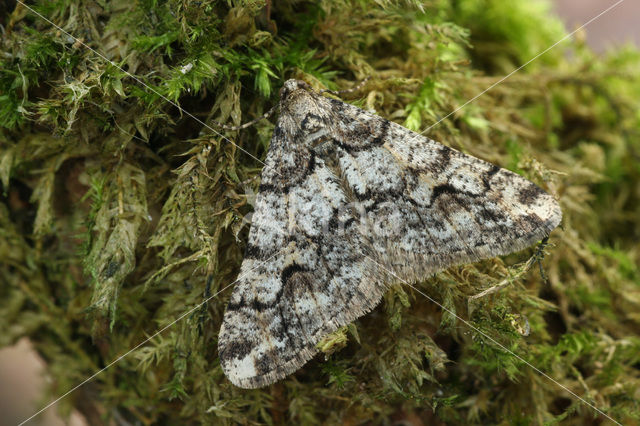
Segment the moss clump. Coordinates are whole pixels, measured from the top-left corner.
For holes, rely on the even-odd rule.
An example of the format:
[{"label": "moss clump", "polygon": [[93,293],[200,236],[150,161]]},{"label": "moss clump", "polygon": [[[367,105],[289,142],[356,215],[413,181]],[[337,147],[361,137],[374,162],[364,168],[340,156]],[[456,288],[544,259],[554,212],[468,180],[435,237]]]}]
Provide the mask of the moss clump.
[{"label": "moss clump", "polygon": [[[328,360],[316,359],[288,379],[262,390],[246,391],[233,387],[222,375],[216,354],[216,338],[229,289],[199,308],[201,302],[233,282],[241,262],[252,199],[273,125],[269,120],[241,132],[214,133],[184,112],[212,125],[216,121],[235,125],[258,116],[277,102],[276,91],[286,78],[301,78],[318,87],[345,88],[370,75],[372,80],[349,100],[414,129],[427,128],[565,34],[558,21],[527,1],[431,0],[424,1],[230,2],[37,0],[34,9],[138,78],[138,82],[16,2],[0,7],[0,22],[5,30],[0,49],[0,277],[0,345],[8,345],[27,335],[46,362],[53,378],[45,400],[61,394],[191,309],[191,313],[57,404],[63,414],[76,407],[94,424],[113,418],[144,424],[231,423],[381,423],[417,417],[454,424],[586,424],[600,415],[484,337],[406,286],[393,286],[378,309],[325,342]],[[562,45],[429,130],[430,137],[518,172],[559,196],[565,215],[562,228],[553,232],[541,266],[547,281],[527,261],[536,249],[451,269],[421,283],[420,290],[623,424],[639,422],[640,332],[640,191],[639,148],[640,54],[632,47],[598,58],[578,39]],[[500,290],[481,298],[468,299],[505,280]]]}]

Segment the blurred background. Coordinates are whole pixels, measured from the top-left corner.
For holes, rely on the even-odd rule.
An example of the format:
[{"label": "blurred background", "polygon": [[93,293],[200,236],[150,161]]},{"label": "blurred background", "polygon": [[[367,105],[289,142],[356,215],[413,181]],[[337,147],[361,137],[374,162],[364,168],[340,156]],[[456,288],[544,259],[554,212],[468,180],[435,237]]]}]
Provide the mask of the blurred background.
[{"label": "blurred background", "polygon": [[[41,390],[46,384],[47,377],[44,373],[44,364],[31,349],[29,342],[25,339],[14,346],[0,350],[0,425],[14,425],[28,417],[48,402],[41,399]],[[640,1],[626,0],[612,10],[591,23],[585,30],[587,43],[597,52],[601,53],[628,43],[634,43],[640,47],[640,27],[638,23],[640,16]],[[554,10],[563,20],[568,31],[572,31],[614,4],[618,0],[555,0],[553,4]],[[56,415],[54,406],[29,424],[35,425],[60,426],[65,425]],[[77,426],[86,424],[80,416],[75,414],[71,416],[70,425]]]},{"label": "blurred background", "polygon": [[[630,42],[640,46],[640,28],[638,24],[640,16],[640,1],[626,0],[604,15],[590,24],[586,29],[587,41],[594,50],[601,53],[607,50]],[[553,0],[555,12],[564,20],[567,30],[571,31],[588,21],[610,6],[615,4],[617,0]]]}]

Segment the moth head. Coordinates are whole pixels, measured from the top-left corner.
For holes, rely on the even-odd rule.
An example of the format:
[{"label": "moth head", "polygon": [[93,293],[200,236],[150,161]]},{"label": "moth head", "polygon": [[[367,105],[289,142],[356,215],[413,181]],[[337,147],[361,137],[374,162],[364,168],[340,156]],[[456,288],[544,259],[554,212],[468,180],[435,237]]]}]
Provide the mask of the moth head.
[{"label": "moth head", "polygon": [[280,91],[280,99],[283,100],[302,91],[306,93],[312,90],[310,86],[305,82],[300,80],[288,79],[284,84]]},{"label": "moth head", "polygon": [[305,124],[309,115],[313,115],[322,116],[326,115],[326,111],[318,105],[320,97],[306,82],[290,79],[285,82],[280,92],[280,116],[282,121],[288,123],[293,132],[302,125],[307,132],[312,132],[317,129],[308,128]]}]

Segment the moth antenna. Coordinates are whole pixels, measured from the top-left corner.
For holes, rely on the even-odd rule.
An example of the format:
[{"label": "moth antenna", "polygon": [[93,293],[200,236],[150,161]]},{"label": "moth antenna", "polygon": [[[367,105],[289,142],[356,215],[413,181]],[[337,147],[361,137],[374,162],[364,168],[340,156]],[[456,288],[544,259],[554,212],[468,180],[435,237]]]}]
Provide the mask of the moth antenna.
[{"label": "moth antenna", "polygon": [[329,93],[337,96],[346,94],[354,92],[359,90],[366,84],[368,80],[370,80],[371,76],[367,76],[357,85],[349,89],[338,90],[334,90],[324,89],[319,91],[320,94],[327,93]]},{"label": "moth antenna", "polygon": [[254,125],[260,121],[269,117],[274,113],[278,106],[278,102],[274,106],[261,116],[243,124],[236,126],[232,126],[224,124],[215,121],[211,122],[216,126],[225,130],[235,131],[244,129]]},{"label": "moth antenna", "polygon": [[[258,122],[269,117],[274,114],[279,104],[275,104],[274,106],[261,116],[241,125],[236,126],[232,126],[213,121],[212,122],[214,125],[225,130],[234,131],[241,130],[249,127],[254,125]],[[341,95],[351,93],[356,91],[362,88],[371,77],[372,76],[368,76],[359,83],[359,84],[352,88],[348,89],[334,91],[326,89],[321,90],[319,93],[328,93],[336,95]]]}]

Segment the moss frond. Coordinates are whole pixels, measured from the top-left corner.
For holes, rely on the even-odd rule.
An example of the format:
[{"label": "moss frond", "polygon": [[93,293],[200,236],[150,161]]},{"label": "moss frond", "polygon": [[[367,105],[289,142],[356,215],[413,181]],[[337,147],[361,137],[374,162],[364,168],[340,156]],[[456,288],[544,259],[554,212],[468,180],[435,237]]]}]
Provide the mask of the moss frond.
[{"label": "moss frond", "polygon": [[[61,403],[63,414],[75,407],[96,423],[116,418],[143,424],[363,424],[387,424],[417,417],[427,422],[490,424],[499,419],[515,424],[585,424],[597,417],[592,410],[528,367],[525,360],[624,424],[640,422],[639,388],[640,320],[640,195],[639,140],[640,53],[632,46],[597,57],[579,37],[565,42],[447,118],[452,112],[567,34],[544,2],[459,0],[355,1],[253,1],[234,2],[159,0],[93,2],[34,0],[32,7],[78,39],[71,38],[17,3],[13,10],[0,6],[0,185],[0,278],[0,345],[10,345],[26,335],[46,361],[51,377],[48,396],[58,396],[163,327],[172,326],[95,379],[89,387]],[[522,174],[558,197],[564,212],[563,226],[552,233],[548,247],[449,269],[416,285],[445,310],[407,286],[393,285],[379,308],[323,341],[322,354],[293,375],[267,389],[247,391],[233,387],[224,377],[217,359],[217,335],[229,290],[241,263],[262,164],[273,128],[273,118],[239,132],[221,132],[214,123],[239,124],[260,116],[277,102],[277,93],[286,78],[302,78],[317,88],[350,88],[368,76],[366,87],[345,99],[415,130],[429,129],[429,137]],[[108,61],[83,47],[82,42],[104,55]]]}]

